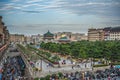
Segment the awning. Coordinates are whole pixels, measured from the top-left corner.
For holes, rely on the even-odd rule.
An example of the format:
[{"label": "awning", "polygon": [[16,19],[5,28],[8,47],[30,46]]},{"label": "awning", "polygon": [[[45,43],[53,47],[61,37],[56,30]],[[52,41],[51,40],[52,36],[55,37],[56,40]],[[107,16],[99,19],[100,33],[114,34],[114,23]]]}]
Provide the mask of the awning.
[{"label": "awning", "polygon": [[120,65],[116,65],[115,68],[120,68]]}]

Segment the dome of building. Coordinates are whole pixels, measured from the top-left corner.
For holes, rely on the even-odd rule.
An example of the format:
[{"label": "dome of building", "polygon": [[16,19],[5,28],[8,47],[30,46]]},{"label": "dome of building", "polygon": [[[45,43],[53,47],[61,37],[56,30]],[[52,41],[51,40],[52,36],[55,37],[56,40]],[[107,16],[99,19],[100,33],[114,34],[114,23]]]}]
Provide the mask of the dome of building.
[{"label": "dome of building", "polygon": [[70,40],[66,35],[62,35],[59,39],[58,41],[61,43],[69,43],[70,41]]},{"label": "dome of building", "polygon": [[69,40],[67,36],[63,36],[58,40]]}]

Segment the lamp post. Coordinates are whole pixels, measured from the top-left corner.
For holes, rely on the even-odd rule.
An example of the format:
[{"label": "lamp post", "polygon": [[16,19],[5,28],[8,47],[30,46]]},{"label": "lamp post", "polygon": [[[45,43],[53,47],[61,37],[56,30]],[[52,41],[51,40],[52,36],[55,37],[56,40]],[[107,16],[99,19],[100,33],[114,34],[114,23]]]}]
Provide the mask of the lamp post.
[{"label": "lamp post", "polygon": [[42,70],[42,56],[41,58],[41,72]]},{"label": "lamp post", "polygon": [[93,56],[91,59],[91,64],[92,70],[93,72]]},{"label": "lamp post", "polygon": [[[91,66],[93,72],[93,54],[91,57]],[[90,54],[92,54],[92,50],[90,50]]]}]

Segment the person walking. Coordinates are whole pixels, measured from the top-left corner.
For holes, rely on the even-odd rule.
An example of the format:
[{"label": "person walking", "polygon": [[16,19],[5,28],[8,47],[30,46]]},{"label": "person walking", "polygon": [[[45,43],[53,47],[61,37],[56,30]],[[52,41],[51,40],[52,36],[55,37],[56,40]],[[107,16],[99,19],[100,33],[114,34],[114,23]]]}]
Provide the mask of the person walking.
[{"label": "person walking", "polygon": [[2,73],[0,73],[0,80],[2,80]]},{"label": "person walking", "polygon": [[72,66],[72,69],[74,69],[74,66]]},{"label": "person walking", "polygon": [[110,75],[108,76],[108,80],[111,80]]}]

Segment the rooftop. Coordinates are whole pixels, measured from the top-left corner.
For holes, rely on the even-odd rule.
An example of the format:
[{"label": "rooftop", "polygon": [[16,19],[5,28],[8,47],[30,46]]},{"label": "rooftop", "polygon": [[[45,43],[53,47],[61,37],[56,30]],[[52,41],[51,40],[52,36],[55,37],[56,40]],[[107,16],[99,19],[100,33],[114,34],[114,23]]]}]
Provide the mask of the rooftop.
[{"label": "rooftop", "polygon": [[52,34],[48,29],[48,32],[43,35],[45,36],[54,36],[54,34]]},{"label": "rooftop", "polygon": [[110,29],[110,32],[120,32],[120,26],[116,27],[114,27]]},{"label": "rooftop", "polygon": [[65,41],[70,39],[66,38],[68,37],[67,36],[61,37],[59,40]]}]

